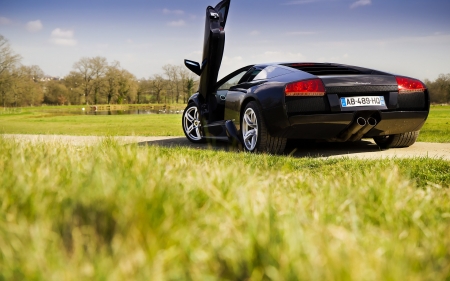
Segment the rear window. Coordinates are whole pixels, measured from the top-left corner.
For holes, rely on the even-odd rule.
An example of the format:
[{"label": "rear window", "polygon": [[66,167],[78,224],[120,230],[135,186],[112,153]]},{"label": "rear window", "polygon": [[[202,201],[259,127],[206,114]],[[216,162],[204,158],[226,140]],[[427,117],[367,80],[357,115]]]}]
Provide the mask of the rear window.
[{"label": "rear window", "polygon": [[345,75],[354,75],[361,74],[361,71],[353,68],[342,65],[338,65],[323,63],[301,63],[297,64],[287,64],[286,66],[299,70],[306,72],[313,75],[320,76],[324,76]]},{"label": "rear window", "polygon": [[288,74],[294,72],[288,69],[288,68],[277,65],[272,65],[274,66],[269,66],[263,69],[254,79],[255,80],[260,80],[269,79]]}]

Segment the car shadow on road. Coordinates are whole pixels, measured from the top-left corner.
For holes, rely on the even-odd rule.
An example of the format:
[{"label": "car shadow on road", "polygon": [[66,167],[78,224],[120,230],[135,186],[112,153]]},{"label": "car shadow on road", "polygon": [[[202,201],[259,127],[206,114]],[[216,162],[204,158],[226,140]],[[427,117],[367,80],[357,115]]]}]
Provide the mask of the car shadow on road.
[{"label": "car shadow on road", "polygon": [[[310,157],[315,158],[323,157],[342,156],[363,153],[380,151],[380,148],[372,142],[367,140],[356,141],[358,142],[337,143],[306,141],[289,141],[283,154],[298,158]],[[162,140],[141,142],[137,145],[146,146],[177,147],[181,147],[197,149],[234,152],[239,152],[238,148],[231,145],[225,142],[205,143],[196,144],[189,142],[184,136],[179,138],[175,138],[164,140]]]}]

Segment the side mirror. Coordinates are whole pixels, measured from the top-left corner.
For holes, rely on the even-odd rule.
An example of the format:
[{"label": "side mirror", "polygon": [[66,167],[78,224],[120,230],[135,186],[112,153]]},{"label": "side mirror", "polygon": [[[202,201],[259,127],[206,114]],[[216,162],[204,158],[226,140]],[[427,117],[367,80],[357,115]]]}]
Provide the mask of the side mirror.
[{"label": "side mirror", "polygon": [[202,72],[202,69],[199,63],[190,60],[186,60],[185,58],[184,62],[186,67],[194,73],[200,76]]}]

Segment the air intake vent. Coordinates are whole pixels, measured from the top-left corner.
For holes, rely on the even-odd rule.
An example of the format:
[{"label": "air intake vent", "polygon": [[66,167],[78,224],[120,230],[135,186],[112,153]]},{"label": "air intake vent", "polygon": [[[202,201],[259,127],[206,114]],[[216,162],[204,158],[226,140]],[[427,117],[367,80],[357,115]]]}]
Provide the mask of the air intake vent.
[{"label": "air intake vent", "polygon": [[327,64],[305,63],[301,63],[297,64],[286,64],[286,66],[306,72],[316,76],[339,75],[349,75],[362,74],[362,72],[356,69],[355,69],[340,65]]}]

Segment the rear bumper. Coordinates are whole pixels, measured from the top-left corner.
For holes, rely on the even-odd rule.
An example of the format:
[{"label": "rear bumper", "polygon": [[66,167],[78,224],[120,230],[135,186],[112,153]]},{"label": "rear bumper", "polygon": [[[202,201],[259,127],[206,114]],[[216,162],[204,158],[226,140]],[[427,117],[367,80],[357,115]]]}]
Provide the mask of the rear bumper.
[{"label": "rear bumper", "polygon": [[371,137],[396,134],[420,130],[424,124],[428,116],[428,111],[396,111],[392,112],[374,111],[359,111],[348,113],[344,112],[340,113],[319,114],[307,115],[296,115],[288,118],[290,126],[276,132],[275,135],[288,138],[307,139],[331,139],[335,138],[344,131],[359,117],[367,118],[372,117],[377,120],[377,125],[367,132],[363,137]]}]

